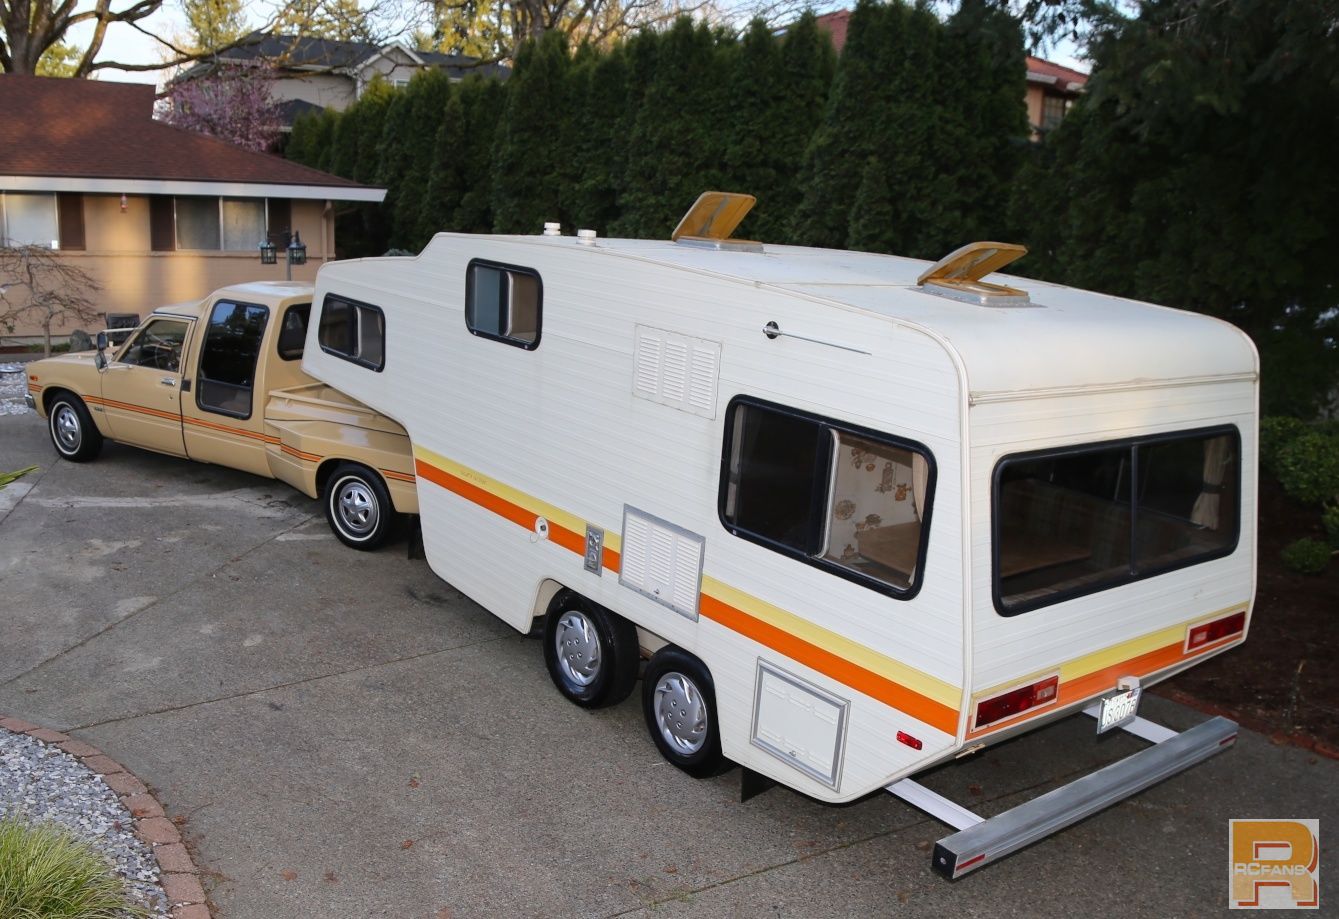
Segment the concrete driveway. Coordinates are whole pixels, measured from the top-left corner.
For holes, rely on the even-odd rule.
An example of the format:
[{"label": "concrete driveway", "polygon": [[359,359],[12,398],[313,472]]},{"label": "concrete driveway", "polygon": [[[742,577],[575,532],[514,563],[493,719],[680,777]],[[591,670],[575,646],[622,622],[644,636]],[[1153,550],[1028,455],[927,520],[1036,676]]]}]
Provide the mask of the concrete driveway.
[{"label": "concrete driveway", "polygon": [[[1227,819],[1234,817],[1319,817],[1330,834],[1339,823],[1339,763],[1243,731],[1236,749],[954,885],[929,872],[929,847],[947,829],[885,793],[844,807],[826,807],[781,788],[741,805],[737,773],[697,782],[662,762],[646,734],[635,698],[610,710],[588,713],[562,700],[547,680],[539,644],[516,634],[407,556],[403,542],[371,555],[346,550],[331,537],[315,503],[274,482],[108,444],[99,461],[81,466],[57,460],[38,417],[0,415],[0,471],[40,465],[41,469],[0,492],[0,712],[44,723],[100,746],[154,787],[197,854],[219,916],[231,919],[300,917],[635,916],[1192,916],[1218,914],[1227,904]],[[1142,746],[1124,735],[1096,741],[1091,720],[1079,716],[931,774],[924,783],[989,815]],[[1188,727],[1203,716],[1152,697],[1143,712],[1174,727]]]}]

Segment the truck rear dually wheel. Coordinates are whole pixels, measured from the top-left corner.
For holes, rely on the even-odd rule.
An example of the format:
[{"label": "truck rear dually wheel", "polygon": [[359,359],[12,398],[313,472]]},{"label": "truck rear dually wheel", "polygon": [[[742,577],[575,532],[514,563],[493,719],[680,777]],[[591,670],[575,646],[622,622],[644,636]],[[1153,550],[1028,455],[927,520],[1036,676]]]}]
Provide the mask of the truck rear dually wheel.
[{"label": "truck rear dually wheel", "polygon": [[48,407],[48,428],[53,445],[62,458],[75,462],[84,462],[94,459],[100,451],[103,440],[81,398],[68,393],[58,393]]},{"label": "truck rear dually wheel", "polygon": [[700,778],[718,775],[730,768],[730,762],[724,757],[721,746],[713,681],[707,668],[696,657],[673,645],[668,645],[657,651],[648,664],[643,680],[643,712],[651,737],[666,760],[690,775]]},{"label": "truck rear dually wheel", "polygon": [[555,599],[545,619],[543,640],[546,666],[555,685],[563,695],[575,704],[590,709],[610,706],[622,701],[630,694],[635,684],[640,660],[636,629],[631,623],[619,616],[570,592],[564,592]]},{"label": "truck rear dually wheel", "polygon": [[380,476],[365,467],[350,463],[341,463],[325,483],[322,500],[329,525],[338,539],[347,546],[364,551],[376,549],[385,543],[391,534],[396,516],[388,491]]}]

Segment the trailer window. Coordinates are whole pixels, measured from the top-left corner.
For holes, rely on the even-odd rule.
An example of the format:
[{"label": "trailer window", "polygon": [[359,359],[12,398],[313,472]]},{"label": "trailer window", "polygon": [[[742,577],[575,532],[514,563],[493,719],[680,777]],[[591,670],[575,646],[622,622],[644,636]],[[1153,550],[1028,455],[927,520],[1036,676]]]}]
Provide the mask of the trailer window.
[{"label": "trailer window", "polygon": [[382,310],[374,306],[328,293],[323,301],[318,332],[318,341],[323,351],[378,372],[385,367],[385,320]]},{"label": "trailer window", "polygon": [[538,346],[542,308],[542,285],[539,275],[530,269],[478,260],[470,262],[467,272],[465,317],[468,330],[474,335],[503,342],[527,349],[533,349]]},{"label": "trailer window", "polygon": [[918,586],[929,519],[932,466],[928,452],[919,446],[779,406],[737,398],[727,413],[720,504],[721,521],[733,534],[852,580],[897,596],[908,596]]},{"label": "trailer window", "polygon": [[1001,614],[1012,615],[1230,553],[1236,546],[1239,514],[1239,437],[1235,429],[1162,436],[1006,458],[997,466],[994,508],[994,559],[996,606]]}]

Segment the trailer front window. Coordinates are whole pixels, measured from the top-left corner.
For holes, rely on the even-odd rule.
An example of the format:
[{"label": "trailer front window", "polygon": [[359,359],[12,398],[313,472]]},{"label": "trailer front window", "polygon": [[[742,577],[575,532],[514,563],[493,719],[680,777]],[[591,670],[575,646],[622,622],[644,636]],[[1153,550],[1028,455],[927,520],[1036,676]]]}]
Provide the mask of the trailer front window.
[{"label": "trailer front window", "polygon": [[995,587],[997,610],[1004,615],[1016,614],[1230,553],[1236,546],[1239,508],[1239,437],[1234,429],[1161,436],[1005,458],[997,468],[994,509]]},{"label": "trailer front window", "polygon": [[720,511],[723,523],[733,534],[894,596],[908,597],[918,584],[926,540],[933,466],[924,448],[783,407],[736,399],[727,414]]}]

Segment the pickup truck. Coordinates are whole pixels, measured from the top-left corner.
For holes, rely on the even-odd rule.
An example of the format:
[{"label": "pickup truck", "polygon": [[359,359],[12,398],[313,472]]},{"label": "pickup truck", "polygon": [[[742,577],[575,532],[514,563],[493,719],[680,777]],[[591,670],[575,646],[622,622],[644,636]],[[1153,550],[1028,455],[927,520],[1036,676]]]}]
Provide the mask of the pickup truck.
[{"label": "pickup truck", "polygon": [[110,356],[105,333],[98,333],[98,350],[50,357],[27,365],[27,403],[47,421],[52,444],[63,459],[79,463],[96,458],[105,439],[162,453],[226,466],[285,482],[310,497],[320,499],[335,537],[354,549],[371,550],[387,541],[399,516],[419,512],[412,450],[406,431],[394,421],[306,374],[301,366],[313,293],[310,285],[259,282],[225,287],[201,301],[156,309]]}]

